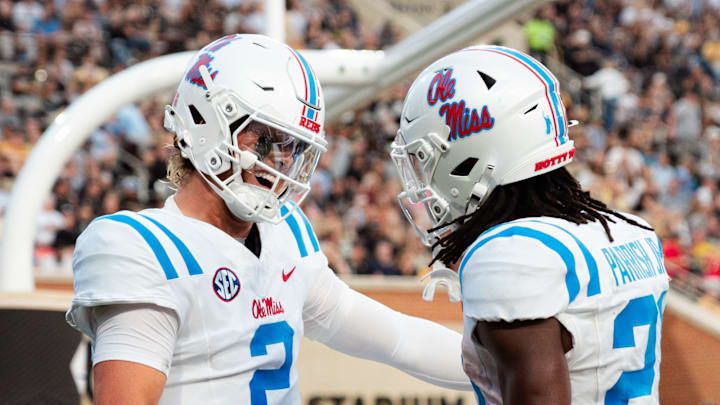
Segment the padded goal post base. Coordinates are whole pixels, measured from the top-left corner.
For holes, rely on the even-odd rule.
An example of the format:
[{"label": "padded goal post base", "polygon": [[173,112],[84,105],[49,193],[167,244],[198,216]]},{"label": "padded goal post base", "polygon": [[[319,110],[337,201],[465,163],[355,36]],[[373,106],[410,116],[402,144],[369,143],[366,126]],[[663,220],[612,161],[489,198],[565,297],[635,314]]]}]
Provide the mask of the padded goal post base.
[{"label": "padded goal post base", "polygon": [[55,310],[17,309],[0,308],[0,403],[6,405],[34,405],[39,404],[78,405],[80,400],[78,392],[70,370],[70,363],[81,341],[82,336],[79,332],[69,327],[64,318],[64,312]]}]

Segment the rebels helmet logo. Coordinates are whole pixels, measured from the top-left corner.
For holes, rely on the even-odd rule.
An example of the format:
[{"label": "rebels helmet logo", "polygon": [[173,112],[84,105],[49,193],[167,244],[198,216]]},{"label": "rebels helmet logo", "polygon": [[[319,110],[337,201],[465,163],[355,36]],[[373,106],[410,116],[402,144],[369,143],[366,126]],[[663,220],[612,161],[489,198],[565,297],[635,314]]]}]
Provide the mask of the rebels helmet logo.
[{"label": "rebels helmet logo", "polygon": [[232,34],[221,38],[212,43],[205,48],[205,52],[201,54],[191,68],[187,72],[185,76],[185,80],[206,90],[208,89],[199,71],[200,66],[205,65],[213,80],[219,72],[210,66],[210,64],[214,59],[213,53],[214,53],[228,45],[233,41],[242,37],[236,34]]},{"label": "rebels helmet logo", "polygon": [[236,297],[240,290],[240,283],[238,278],[232,270],[223,267],[217,270],[213,278],[213,287],[216,294],[219,298],[226,302],[230,301]]},{"label": "rebels helmet logo", "polygon": [[210,64],[214,59],[214,57],[208,53],[204,53],[199,56],[197,60],[191,68],[186,72],[185,80],[206,90],[207,90],[206,84],[204,82],[200,73],[199,68],[204,65],[208,68],[208,72],[209,72],[212,79],[214,79],[219,71],[214,71]]},{"label": "rebels helmet logo", "polygon": [[320,133],[320,124],[305,117],[301,117],[300,121],[300,125],[316,133]]}]

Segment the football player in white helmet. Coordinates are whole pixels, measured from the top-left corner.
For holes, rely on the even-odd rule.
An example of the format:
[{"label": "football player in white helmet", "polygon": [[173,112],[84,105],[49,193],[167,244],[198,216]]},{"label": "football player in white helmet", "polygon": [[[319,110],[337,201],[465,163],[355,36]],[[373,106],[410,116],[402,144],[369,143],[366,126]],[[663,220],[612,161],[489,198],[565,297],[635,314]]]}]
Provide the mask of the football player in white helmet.
[{"label": "football player in white helmet", "polygon": [[[309,180],[326,145],[323,129],[324,105],[319,82],[300,53],[265,36],[237,34],[221,38],[203,48],[191,62],[166,113],[165,126],[176,134],[176,153],[169,162],[168,176],[179,188],[162,208],[136,212],[123,211],[96,219],[78,239],[73,262],[75,296],[66,320],[92,338],[96,404],[300,404],[295,364],[302,335],[351,355],[387,363],[426,381],[450,388],[471,390],[460,361],[460,335],[438,324],[400,314],[354,291],[333,275],[310,224],[298,206],[310,190]],[[419,356],[431,352],[438,356]]]},{"label": "football player in white helmet", "polygon": [[[464,319],[463,353],[465,370],[473,382],[480,404],[597,404],[658,403],[661,322],[668,282],[658,237],[643,219],[611,210],[583,190],[565,167],[574,158],[575,148],[568,136],[568,122],[557,79],[544,65],[520,51],[500,46],[473,46],[446,56],[427,67],[413,83],[404,102],[400,129],[390,151],[404,187],[398,199],[408,219],[434,253],[433,261],[443,263],[458,272]],[[438,269],[429,289],[439,282],[452,285],[447,279],[450,269]]]}]

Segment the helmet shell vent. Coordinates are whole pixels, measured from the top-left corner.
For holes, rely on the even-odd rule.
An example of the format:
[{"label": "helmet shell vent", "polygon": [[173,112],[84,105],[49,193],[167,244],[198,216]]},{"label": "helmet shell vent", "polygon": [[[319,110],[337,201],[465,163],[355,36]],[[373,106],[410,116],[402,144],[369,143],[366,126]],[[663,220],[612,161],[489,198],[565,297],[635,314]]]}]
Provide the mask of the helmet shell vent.
[{"label": "helmet shell vent", "polygon": [[537,110],[538,104],[535,104],[526,111],[525,111],[523,115],[525,115],[535,110],[536,108]]},{"label": "helmet shell vent", "polygon": [[489,91],[496,83],[496,80],[492,77],[485,73],[478,70],[477,72],[480,76]]}]

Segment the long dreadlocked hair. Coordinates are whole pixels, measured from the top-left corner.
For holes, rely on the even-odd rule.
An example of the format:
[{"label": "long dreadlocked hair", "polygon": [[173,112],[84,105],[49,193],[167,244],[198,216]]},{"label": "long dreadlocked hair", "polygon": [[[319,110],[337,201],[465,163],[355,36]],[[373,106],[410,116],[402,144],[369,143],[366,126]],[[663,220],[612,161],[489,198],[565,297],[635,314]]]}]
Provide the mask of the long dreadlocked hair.
[{"label": "long dreadlocked hair", "polygon": [[614,241],[607,222],[615,223],[613,216],[646,230],[653,230],[609,208],[603,203],[591,197],[589,192],[583,191],[575,178],[564,167],[554,171],[517,182],[496,187],[480,208],[471,213],[432,229],[430,231],[440,230],[454,224],[459,224],[458,228],[435,243],[433,249],[440,247],[439,252],[433,257],[431,265],[437,260],[449,266],[458,261],[467,248],[485,231],[493,226],[521,218],[544,216],[556,217],[578,224],[599,221],[602,225],[610,242]]}]

